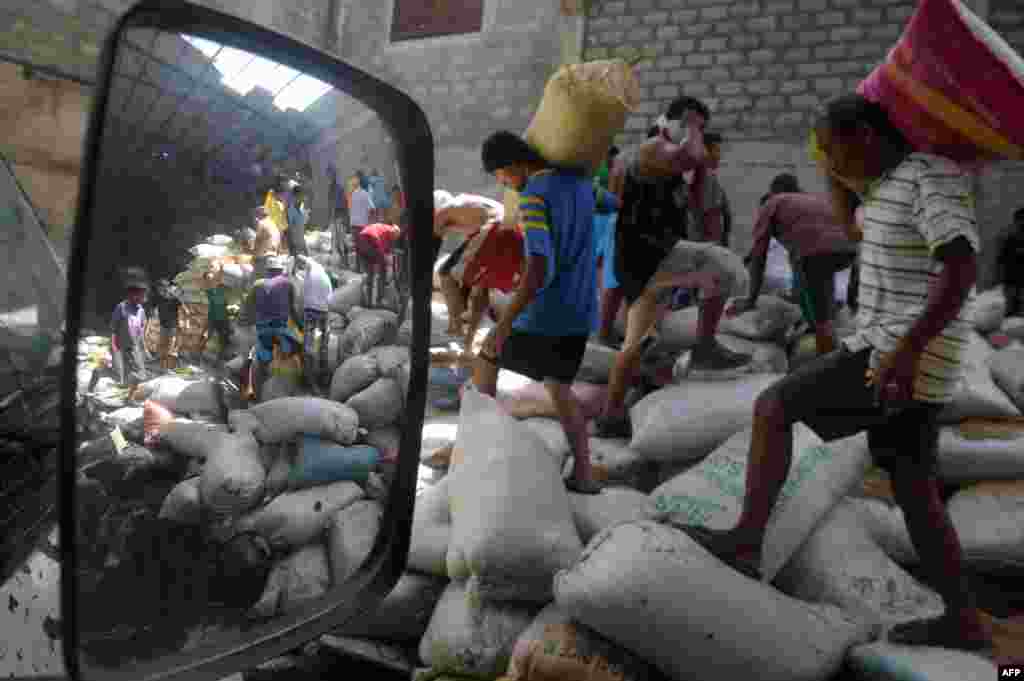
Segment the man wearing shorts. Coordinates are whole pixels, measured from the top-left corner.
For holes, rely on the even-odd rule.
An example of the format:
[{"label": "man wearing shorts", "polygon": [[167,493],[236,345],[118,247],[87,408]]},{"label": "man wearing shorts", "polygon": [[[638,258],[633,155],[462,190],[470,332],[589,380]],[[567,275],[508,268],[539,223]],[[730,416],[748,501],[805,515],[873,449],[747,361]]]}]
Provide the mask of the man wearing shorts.
[{"label": "man wearing shorts", "polygon": [[747,298],[735,301],[726,312],[731,316],[755,308],[763,283],[769,245],[773,236],[788,250],[798,270],[803,295],[807,296],[812,319],[807,320],[815,329],[817,353],[821,355],[834,351],[835,274],[851,266],[856,256],[857,246],[847,236],[843,227],[837,222],[828,196],[802,192],[794,175],[784,174],[774,178],[769,196],[758,212],[753,232],[753,244],[750,254],[750,290]]},{"label": "man wearing shorts", "polygon": [[[631,430],[624,404],[626,392],[644,352],[656,344],[652,331],[659,316],[659,306],[667,303],[674,287],[698,287],[703,296],[698,324],[699,342],[692,352],[691,366],[693,372],[722,376],[745,369],[752,357],[729,351],[714,339],[728,297],[744,293],[748,278],[740,258],[720,245],[679,240],[687,225],[688,188],[682,174],[693,169],[701,175],[705,155],[703,129],[709,113],[705,104],[691,97],[677,98],[658,122],[658,133],[637,147],[620,153],[612,176],[623,176],[621,183],[612,182],[612,186],[622,186],[621,207],[616,228],[615,273],[627,305],[627,334],[610,376],[607,404],[596,425],[598,437],[629,437]],[[699,213],[699,205],[690,208]]]},{"label": "man wearing shorts", "polygon": [[[364,298],[368,305],[380,304],[387,275],[391,268],[391,256],[395,243],[401,235],[401,230],[397,225],[374,223],[363,228],[356,234],[355,249],[360,269],[364,274]],[[373,297],[376,290],[376,299]]]},{"label": "man wearing shorts", "polygon": [[[851,239],[861,240],[863,291],[856,333],[843,340],[841,349],[810,362],[763,392],[756,401],[743,509],[735,528],[724,531],[689,525],[685,530],[716,556],[746,574],[757,577],[766,527],[792,463],[792,424],[802,421],[827,442],[866,431],[872,459],[889,473],[895,500],[903,513],[910,539],[931,587],[943,598],[945,609],[940,617],[914,620],[894,626],[886,636],[891,643],[974,650],[989,648],[992,639],[965,581],[960,540],[945,508],[936,474],[936,453],[939,435],[937,416],[959,388],[963,359],[971,332],[979,240],[969,178],[953,160],[915,151],[882,108],[858,95],[848,95],[829,103],[815,130],[819,161],[829,177],[837,219],[841,217]],[[863,219],[855,222],[849,195],[863,195]]]},{"label": "man wearing shorts", "polygon": [[597,494],[601,488],[592,476],[585,416],[570,388],[582,361],[589,335],[596,328],[597,308],[593,226],[595,198],[591,177],[581,173],[551,169],[542,157],[520,137],[504,130],[489,137],[483,145],[482,158],[485,171],[496,176],[500,183],[520,193],[520,217],[524,230],[526,264],[520,284],[494,329],[488,334],[476,362],[473,383],[484,394],[495,396],[499,367],[543,381],[556,408],[574,457],[573,471],[565,484],[571,492]]}]

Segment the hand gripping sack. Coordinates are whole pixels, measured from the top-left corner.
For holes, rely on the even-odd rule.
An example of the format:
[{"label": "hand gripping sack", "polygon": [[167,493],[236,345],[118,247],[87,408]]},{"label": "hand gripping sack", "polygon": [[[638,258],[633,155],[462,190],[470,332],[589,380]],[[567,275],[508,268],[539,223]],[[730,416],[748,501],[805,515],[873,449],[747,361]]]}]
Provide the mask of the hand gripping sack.
[{"label": "hand gripping sack", "polygon": [[[827,444],[800,422],[793,426],[793,459],[787,477],[768,523],[763,545],[761,570],[765,581],[770,582],[811,532],[817,523],[863,476],[868,466],[869,455],[866,448],[848,446],[842,441]],[[651,495],[650,518],[675,525],[695,524],[722,530],[732,528],[739,519],[745,493],[745,483],[752,430],[748,428],[732,437],[702,462],[656,489]],[[856,435],[851,441],[864,438]]]},{"label": "hand gripping sack", "polygon": [[237,533],[255,532],[263,536],[274,549],[295,550],[317,541],[332,521],[336,513],[363,498],[363,491],[357,484],[350,482],[340,482],[283,494],[265,506],[256,510],[236,521],[234,528]]},{"label": "hand gripping sack", "polygon": [[441,597],[419,646],[420,658],[436,672],[445,672],[482,679],[495,679],[507,670],[513,648],[518,637],[530,624],[540,608],[510,603],[479,603],[470,597],[464,584],[451,582]]},{"label": "hand gripping sack", "polygon": [[871,626],[833,606],[800,602],[728,568],[679,529],[646,521],[618,524],[595,536],[574,568],[560,572],[555,579],[556,604],[573,618],[653,664],[672,679],[736,679],[751,675],[752,669],[760,681],[822,681],[839,670],[848,647],[868,640]]},{"label": "hand gripping sack", "polygon": [[468,391],[462,401],[458,443],[466,457],[450,474],[450,505],[452,517],[452,535],[447,557],[448,577],[462,580],[474,577],[481,593],[487,592],[494,600],[506,585],[509,595],[539,602],[551,601],[551,578],[557,570],[567,567],[576,560],[582,548],[573,520],[567,493],[558,468],[547,448],[529,429],[505,414],[496,401],[475,391]]},{"label": "hand gripping sack", "polygon": [[902,36],[885,60],[857,87],[860,94],[883,107],[894,124],[918,150],[944,156],[965,163],[995,159],[1024,159],[1024,129],[1020,125],[1019,113],[1024,107],[1024,62],[1009,44],[959,0],[922,0],[907,25]]},{"label": "hand gripping sack", "polygon": [[780,590],[803,601],[830,603],[884,627],[915,619],[940,616],[944,609],[942,598],[918,582],[895,563],[875,542],[852,500],[841,501],[830,511],[788,562],[775,581]]},{"label": "hand gripping sack", "polygon": [[215,517],[229,517],[238,515],[251,509],[262,500],[267,472],[260,455],[259,444],[249,435],[209,433],[210,443],[200,477],[199,493],[205,508]]},{"label": "hand gripping sack", "polygon": [[623,130],[628,114],[640,101],[640,88],[631,66],[622,60],[609,60],[567,65],[560,68],[547,82],[540,105],[524,135],[525,139],[548,161],[561,165],[584,167],[592,172],[598,168],[607,155],[616,135]]},{"label": "hand gripping sack", "polygon": [[287,397],[264,402],[247,410],[230,412],[229,423],[237,432],[250,432],[263,444],[281,443],[303,434],[314,435],[344,445],[355,443],[358,433],[358,415],[349,407],[326,399],[311,397]]},{"label": "hand gripping sack", "polygon": [[664,461],[685,461],[703,458],[730,437],[752,424],[755,400],[762,392],[782,377],[774,374],[755,374],[728,381],[696,382],[665,388],[651,393],[639,401],[630,411],[633,428],[630,449],[646,459]]}]

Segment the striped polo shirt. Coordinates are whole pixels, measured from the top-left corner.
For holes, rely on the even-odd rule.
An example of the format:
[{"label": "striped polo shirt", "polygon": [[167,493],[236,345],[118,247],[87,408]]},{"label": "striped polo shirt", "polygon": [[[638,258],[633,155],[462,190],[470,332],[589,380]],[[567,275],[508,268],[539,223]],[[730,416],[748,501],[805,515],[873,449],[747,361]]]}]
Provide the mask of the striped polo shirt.
[{"label": "striped polo shirt", "polygon": [[[951,159],[915,152],[881,179],[864,201],[864,235],[861,247],[859,310],[856,322],[857,332],[843,342],[851,352],[874,347],[870,365],[877,369],[879,352],[891,352],[924,311],[931,287],[943,265],[934,258],[935,250],[961,236],[966,238],[977,254],[979,243],[974,205],[967,177]],[[975,293],[974,289],[956,319],[928,344],[921,356],[914,386],[914,400],[936,403],[949,402],[960,385],[962,359],[969,342]]]}]

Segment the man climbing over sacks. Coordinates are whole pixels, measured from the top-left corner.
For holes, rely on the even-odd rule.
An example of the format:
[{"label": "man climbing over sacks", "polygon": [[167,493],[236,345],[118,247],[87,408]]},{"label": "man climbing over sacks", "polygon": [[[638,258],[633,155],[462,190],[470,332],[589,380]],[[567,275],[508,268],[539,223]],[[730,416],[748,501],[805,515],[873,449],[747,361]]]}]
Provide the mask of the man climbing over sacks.
[{"label": "man climbing over sacks", "polygon": [[[698,324],[699,343],[693,350],[691,367],[698,373],[711,372],[720,376],[746,368],[752,357],[728,350],[714,339],[728,297],[744,293],[748,279],[740,257],[715,243],[701,243],[680,240],[686,229],[688,210],[701,215],[701,206],[693,206],[688,196],[700,197],[706,169],[702,168],[706,151],[702,132],[710,112],[700,100],[683,96],[675,99],[657,123],[657,133],[638,146],[620,153],[613,168],[611,186],[621,188],[621,207],[616,228],[614,269],[627,305],[627,335],[609,378],[608,399],[604,412],[595,425],[598,437],[628,437],[631,430],[625,408],[625,395],[644,353],[657,343],[652,331],[659,314],[659,308],[676,287],[700,288],[703,297]],[[694,170],[694,188],[688,188],[683,174]]]},{"label": "man climbing over sacks", "polygon": [[[817,156],[829,178],[836,213],[852,240],[861,242],[863,291],[857,332],[843,341],[840,349],[810,362],[763,392],[756,401],[744,507],[737,525],[726,532],[695,526],[684,528],[711,552],[748,575],[756,576],[768,519],[788,473],[792,456],[792,424],[800,420],[827,441],[847,437],[866,429],[874,463],[887,470],[921,566],[931,572],[930,584],[943,597],[946,608],[943,617],[900,624],[889,633],[890,642],[976,650],[987,648],[991,641],[964,580],[960,543],[941,498],[935,471],[939,411],[951,400],[961,377],[963,356],[969,340],[979,241],[969,179],[952,160],[915,151],[881,107],[856,94],[829,103],[815,130]],[[852,207],[854,193],[864,200],[858,226]]]},{"label": "man climbing over sacks", "polygon": [[814,325],[818,355],[824,355],[835,349],[833,320],[835,316],[835,277],[837,273],[851,266],[856,257],[857,247],[847,236],[843,227],[837,222],[828,196],[802,192],[795,176],[783,173],[773,180],[770,193],[757,213],[753,234],[753,243],[750,253],[750,288],[747,298],[734,301],[726,311],[727,315],[740,314],[755,307],[762,288],[770,243],[773,237],[783,244],[791,256],[800,275],[801,293],[808,301],[809,323]]},{"label": "man climbing over sacks", "polygon": [[481,156],[486,173],[495,175],[500,183],[520,193],[520,217],[524,230],[526,267],[511,302],[484,342],[476,362],[473,383],[477,391],[495,397],[499,367],[543,381],[556,408],[574,456],[574,470],[565,482],[568,491],[596,495],[601,487],[593,478],[584,413],[570,389],[584,355],[587,341],[597,322],[597,307],[593,228],[595,197],[591,177],[581,172],[553,169],[523,138],[503,130],[485,140]]},{"label": "man climbing over sacks", "polygon": [[297,293],[295,286],[287,275],[286,259],[281,256],[270,256],[266,264],[266,278],[256,281],[246,297],[243,312],[244,318],[254,320],[257,334],[257,343],[255,349],[255,364],[251,358],[243,366],[243,376],[252,376],[246,383],[258,402],[260,391],[273,357],[273,347],[275,340],[286,354],[294,354],[299,348],[298,340],[288,326]]}]

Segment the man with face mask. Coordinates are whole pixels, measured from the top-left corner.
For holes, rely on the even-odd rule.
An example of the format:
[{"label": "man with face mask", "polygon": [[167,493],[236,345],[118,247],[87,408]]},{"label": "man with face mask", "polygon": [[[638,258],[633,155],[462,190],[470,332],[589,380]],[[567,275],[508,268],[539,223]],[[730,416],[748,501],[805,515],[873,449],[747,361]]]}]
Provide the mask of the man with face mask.
[{"label": "man with face mask", "polygon": [[473,381],[478,391],[495,396],[499,366],[544,382],[557,411],[574,457],[573,472],[564,483],[571,492],[596,494],[601,490],[592,473],[585,419],[581,406],[570,389],[585,352],[587,340],[597,324],[596,278],[593,233],[593,217],[596,202],[591,177],[585,173],[551,168],[541,156],[520,137],[510,132],[497,132],[483,143],[482,158],[485,171],[496,176],[501,184],[520,193],[520,221],[524,230],[525,268],[511,302],[485,340],[476,362]]},{"label": "man with face mask", "polygon": [[[714,339],[728,297],[744,293],[748,279],[741,258],[719,245],[681,240],[687,229],[688,214],[703,216],[701,202],[707,170],[704,166],[706,153],[703,131],[709,112],[705,104],[691,97],[678,97],[657,121],[655,133],[640,145],[622,152],[616,160],[610,185],[619,191],[621,204],[616,230],[614,270],[627,304],[627,333],[609,380],[608,401],[596,426],[599,437],[628,437],[631,431],[625,408],[625,395],[643,354],[657,343],[653,331],[660,312],[676,287],[698,288],[703,297],[698,325],[699,342],[693,350],[691,366],[695,373],[709,372],[719,377],[745,370],[752,357],[731,352]],[[689,187],[683,175],[694,170],[693,184]]]}]

